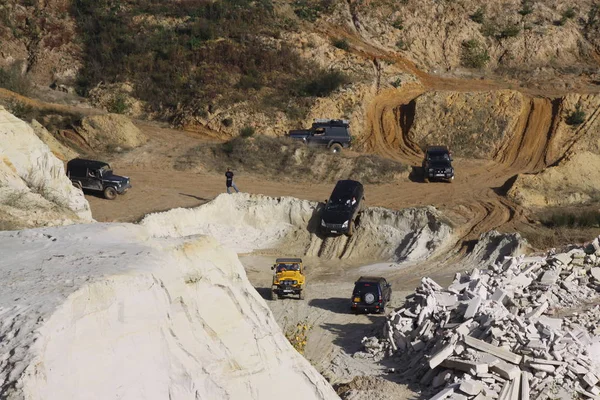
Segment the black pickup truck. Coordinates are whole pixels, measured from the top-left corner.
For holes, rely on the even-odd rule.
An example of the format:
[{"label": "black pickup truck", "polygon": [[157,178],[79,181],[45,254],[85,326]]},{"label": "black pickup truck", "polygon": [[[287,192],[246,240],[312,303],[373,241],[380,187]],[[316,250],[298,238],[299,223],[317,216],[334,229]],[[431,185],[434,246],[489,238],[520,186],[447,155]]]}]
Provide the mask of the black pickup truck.
[{"label": "black pickup truck", "polygon": [[298,130],[292,130],[288,132],[287,136],[293,139],[304,141],[308,146],[323,147],[329,149],[333,154],[341,152],[342,148],[348,148],[351,144],[351,135],[348,120],[315,119],[310,129]]}]

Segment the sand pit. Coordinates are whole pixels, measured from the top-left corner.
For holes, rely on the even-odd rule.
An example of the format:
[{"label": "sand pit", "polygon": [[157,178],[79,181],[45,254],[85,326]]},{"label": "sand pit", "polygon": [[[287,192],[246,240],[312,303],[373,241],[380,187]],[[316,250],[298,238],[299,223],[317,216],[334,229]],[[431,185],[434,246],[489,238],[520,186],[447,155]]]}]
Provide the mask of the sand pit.
[{"label": "sand pit", "polygon": [[277,198],[239,193],[234,195],[223,194],[207,204],[191,209],[178,209],[165,213],[150,214],[140,222],[157,236],[179,237],[196,234],[205,234],[214,237],[221,243],[239,253],[247,253],[256,250],[276,249],[291,255],[304,255],[332,259],[415,261],[424,259],[447,247],[452,241],[452,229],[433,207],[412,208],[396,211],[379,208],[368,208],[363,212],[355,234],[349,238],[345,236],[324,237],[318,233],[322,203],[314,202],[287,197]]}]

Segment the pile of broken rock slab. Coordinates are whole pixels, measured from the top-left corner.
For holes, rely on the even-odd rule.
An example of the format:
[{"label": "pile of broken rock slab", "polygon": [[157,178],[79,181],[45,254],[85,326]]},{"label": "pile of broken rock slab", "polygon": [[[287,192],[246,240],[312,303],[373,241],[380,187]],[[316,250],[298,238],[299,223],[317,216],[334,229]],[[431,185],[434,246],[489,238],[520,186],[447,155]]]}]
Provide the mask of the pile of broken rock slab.
[{"label": "pile of broken rock slab", "polygon": [[446,290],[429,278],[423,278],[420,287],[408,297],[404,306],[391,313],[386,322],[383,339],[363,338],[366,355],[392,362],[393,367],[388,371],[402,374],[402,380],[419,384],[431,399],[545,399],[600,398],[600,248],[599,238],[588,245],[572,249],[565,253],[530,256],[508,257],[485,270],[474,269],[470,273],[458,274]]}]

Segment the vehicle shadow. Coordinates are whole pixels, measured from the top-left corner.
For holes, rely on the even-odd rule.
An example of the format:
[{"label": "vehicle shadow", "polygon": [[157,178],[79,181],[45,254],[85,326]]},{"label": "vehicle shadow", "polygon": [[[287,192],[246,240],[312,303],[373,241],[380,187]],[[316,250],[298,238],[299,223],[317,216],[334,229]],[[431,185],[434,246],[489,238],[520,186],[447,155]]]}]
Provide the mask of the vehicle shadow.
[{"label": "vehicle shadow", "polygon": [[419,165],[420,166],[411,166],[411,171],[409,174],[409,180],[413,182],[425,183],[424,182],[424,171],[423,167]]},{"label": "vehicle shadow", "polygon": [[333,343],[342,349],[346,354],[351,355],[357,352],[364,350],[363,345],[361,341],[363,337],[380,336],[386,319],[384,315],[367,314],[368,321],[352,323],[324,323],[320,326],[334,335]]},{"label": "vehicle shadow", "polygon": [[271,287],[255,287],[255,289],[263,299],[267,300],[271,300]]},{"label": "vehicle shadow", "polygon": [[318,308],[336,313],[343,314],[351,314],[350,303],[350,298],[342,298],[336,297],[338,298],[314,299],[310,300],[309,303],[310,306]]}]

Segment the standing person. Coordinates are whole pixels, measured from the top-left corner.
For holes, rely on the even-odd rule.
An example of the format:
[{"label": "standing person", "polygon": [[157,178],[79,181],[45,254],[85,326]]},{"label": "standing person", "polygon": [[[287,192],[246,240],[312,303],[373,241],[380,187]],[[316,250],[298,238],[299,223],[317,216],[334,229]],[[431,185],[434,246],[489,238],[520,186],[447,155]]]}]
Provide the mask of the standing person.
[{"label": "standing person", "polygon": [[226,182],[227,192],[229,194],[231,194],[230,189],[232,187],[235,189],[236,193],[240,192],[233,181],[234,173],[229,169],[231,168],[227,168],[227,170],[225,174],[226,178]]}]

